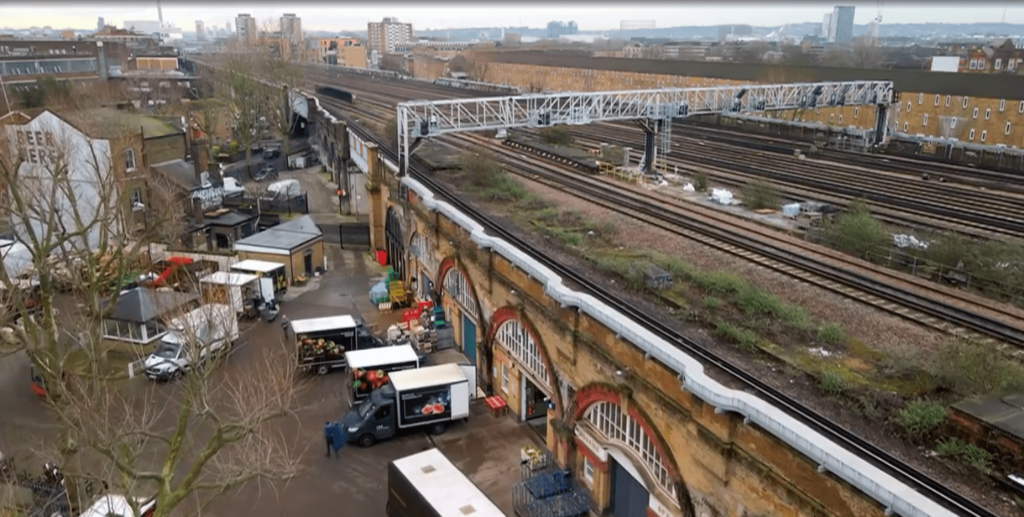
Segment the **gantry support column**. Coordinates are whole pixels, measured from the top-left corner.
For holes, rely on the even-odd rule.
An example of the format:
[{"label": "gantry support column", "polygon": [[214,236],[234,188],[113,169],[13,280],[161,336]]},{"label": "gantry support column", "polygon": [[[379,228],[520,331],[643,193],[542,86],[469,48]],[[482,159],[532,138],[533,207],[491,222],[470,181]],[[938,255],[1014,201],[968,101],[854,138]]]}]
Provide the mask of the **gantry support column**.
[{"label": "gantry support column", "polygon": [[640,168],[644,174],[654,174],[656,169],[658,151],[660,146],[662,152],[667,154],[670,149],[671,135],[671,119],[660,120],[653,119],[637,122],[638,126],[642,128],[645,136],[644,143],[645,150]]},{"label": "gantry support column", "polygon": [[876,120],[875,120],[873,140],[872,144],[876,146],[882,145],[885,141],[888,127],[888,105],[882,104],[876,104]]}]

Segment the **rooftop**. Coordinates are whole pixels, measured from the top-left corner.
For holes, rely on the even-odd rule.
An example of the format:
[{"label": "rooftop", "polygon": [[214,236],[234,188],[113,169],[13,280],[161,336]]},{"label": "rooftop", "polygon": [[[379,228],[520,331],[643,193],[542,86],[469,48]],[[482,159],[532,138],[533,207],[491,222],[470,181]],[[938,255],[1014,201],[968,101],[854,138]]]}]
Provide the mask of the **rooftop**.
[{"label": "rooftop", "polygon": [[304,215],[286,223],[273,227],[251,236],[237,241],[234,245],[236,249],[244,251],[248,248],[267,248],[290,251],[312,240],[322,237],[322,232],[309,215]]},{"label": "rooftop", "polygon": [[150,289],[146,288],[136,288],[120,294],[113,309],[108,318],[116,320],[143,323],[154,320],[198,298],[195,294]]},{"label": "rooftop", "polygon": [[201,187],[200,183],[195,176],[194,166],[182,159],[177,159],[152,165],[152,169],[164,176],[186,190],[191,190]]}]

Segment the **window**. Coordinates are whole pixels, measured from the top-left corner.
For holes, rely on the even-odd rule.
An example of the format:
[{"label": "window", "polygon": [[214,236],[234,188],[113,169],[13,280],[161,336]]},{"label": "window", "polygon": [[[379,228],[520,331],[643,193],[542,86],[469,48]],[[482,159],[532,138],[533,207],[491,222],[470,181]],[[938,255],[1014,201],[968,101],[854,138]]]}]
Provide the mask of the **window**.
[{"label": "window", "polygon": [[939,106],[940,100],[940,95],[936,94],[934,100],[934,104],[935,106]]},{"label": "window", "polygon": [[924,95],[923,93],[919,93],[918,98],[918,105],[921,105],[923,102]]},{"label": "window", "polygon": [[985,112],[985,120],[989,120],[991,116],[991,109],[987,108]]},{"label": "window", "polygon": [[829,122],[831,123],[834,122],[834,118],[835,116],[834,114],[830,114],[829,118]]},{"label": "window", "polygon": [[904,122],[903,129],[904,132],[907,132],[909,129],[909,124],[908,122]]},{"label": "window", "polygon": [[854,113],[853,113],[855,118],[857,118],[859,114],[859,107],[855,107],[854,109]]},{"label": "window", "polygon": [[973,129],[971,129],[969,133],[968,139],[973,141],[975,137],[975,130]]},{"label": "window", "polygon": [[986,130],[982,130],[980,140],[982,142],[986,142],[987,132]]},{"label": "window", "polygon": [[1005,99],[1001,99],[998,107],[999,112],[1003,112],[1005,109],[1006,100]]},{"label": "window", "polygon": [[389,404],[383,406],[379,409],[377,411],[374,416],[376,421],[380,421],[385,419],[390,416],[391,405]]},{"label": "window", "polygon": [[124,151],[125,166],[126,172],[132,172],[136,170],[136,163],[134,150],[129,148]]},{"label": "window", "polygon": [[997,58],[994,63],[994,66],[995,70],[999,70],[1001,69],[1002,61],[1001,59]]},{"label": "window", "polygon": [[502,324],[496,332],[495,338],[527,371],[543,383],[550,383],[549,373],[545,362],[531,334],[519,320],[510,320]]},{"label": "window", "polygon": [[951,102],[951,96],[947,95],[945,99],[945,107],[949,107]]},{"label": "window", "polygon": [[841,124],[843,123],[843,116],[840,114],[838,117],[838,123]]},{"label": "window", "polygon": [[969,97],[965,96],[962,101],[962,106],[965,110],[968,107]]},{"label": "window", "polygon": [[973,111],[973,118],[976,119],[978,118],[979,112],[979,108],[975,107]]},{"label": "window", "polygon": [[979,59],[978,62],[978,69],[980,70],[984,70],[986,65],[986,60],[984,59]]},{"label": "window", "polygon": [[589,483],[593,483],[594,467],[589,458],[584,457],[583,468],[583,476],[585,480]]},{"label": "window", "polygon": [[509,383],[509,367],[505,364],[501,364],[501,388],[503,392],[508,393]]},{"label": "window", "polygon": [[1011,131],[1011,123],[1009,122],[1008,121],[1005,125],[1004,133],[1005,135],[1009,135]]},{"label": "window", "polygon": [[927,126],[928,120],[928,114],[924,114],[922,120],[922,126]]},{"label": "window", "polygon": [[1018,112],[1020,113],[1024,113],[1024,101],[1021,101],[1019,105]]},{"label": "window", "polygon": [[449,293],[462,307],[465,312],[473,317],[477,317],[477,308],[475,298],[469,286],[469,283],[462,271],[456,268],[452,268],[445,276],[445,287]]},{"label": "window", "polygon": [[906,111],[909,113],[911,110],[911,103],[909,100],[907,103]]},{"label": "window", "polygon": [[141,189],[137,188],[131,192],[130,202],[133,208],[138,205],[142,205],[142,196]]},{"label": "window", "polygon": [[611,402],[602,401],[593,404],[587,411],[584,417],[588,423],[601,434],[610,441],[617,442],[629,448],[642,462],[656,483],[672,497],[676,497],[675,486],[668,473],[651,439],[637,421],[622,411],[621,407]]},{"label": "window", "polygon": [[971,59],[969,65],[969,69],[973,70],[977,68],[977,59]]},{"label": "window", "polygon": [[950,125],[951,129],[956,127],[956,117],[951,117],[951,123]]}]

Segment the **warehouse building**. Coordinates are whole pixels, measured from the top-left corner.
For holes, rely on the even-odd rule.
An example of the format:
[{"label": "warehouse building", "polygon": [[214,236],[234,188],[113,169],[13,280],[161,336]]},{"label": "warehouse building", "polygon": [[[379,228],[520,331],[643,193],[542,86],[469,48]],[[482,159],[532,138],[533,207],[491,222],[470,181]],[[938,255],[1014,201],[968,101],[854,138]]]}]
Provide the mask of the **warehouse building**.
[{"label": "warehouse building", "polygon": [[289,284],[294,284],[296,276],[301,275],[310,278],[317,269],[326,269],[324,241],[322,231],[307,214],[297,218],[235,242],[234,248],[238,253],[239,260],[258,260],[285,264]]}]

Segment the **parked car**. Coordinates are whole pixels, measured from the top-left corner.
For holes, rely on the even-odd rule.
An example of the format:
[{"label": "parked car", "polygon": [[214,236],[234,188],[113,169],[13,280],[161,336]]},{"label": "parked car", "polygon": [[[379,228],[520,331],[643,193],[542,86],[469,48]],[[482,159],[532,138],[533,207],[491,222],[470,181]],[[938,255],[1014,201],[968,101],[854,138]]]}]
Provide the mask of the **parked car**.
[{"label": "parked car", "polygon": [[263,160],[271,160],[279,158],[281,155],[281,151],[278,149],[272,149],[264,151],[263,156]]}]

